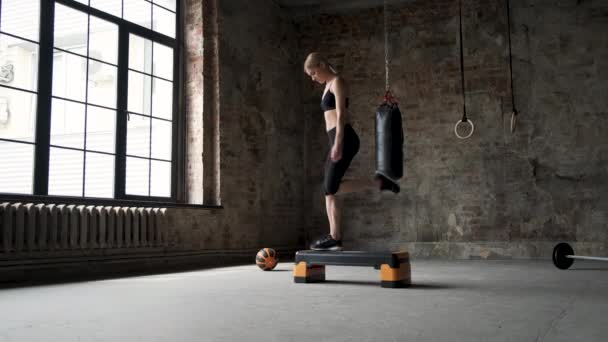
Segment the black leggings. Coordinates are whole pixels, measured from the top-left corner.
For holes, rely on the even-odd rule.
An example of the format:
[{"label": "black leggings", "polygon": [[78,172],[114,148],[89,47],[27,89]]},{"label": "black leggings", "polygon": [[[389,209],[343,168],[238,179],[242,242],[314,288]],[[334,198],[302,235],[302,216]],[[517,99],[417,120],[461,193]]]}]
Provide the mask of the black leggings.
[{"label": "black leggings", "polygon": [[331,150],[335,141],[336,131],[336,127],[327,132],[329,140],[329,151],[326,158],[324,184],[325,195],[332,195],[337,193],[342,179],[352,160],[359,150],[360,144],[359,137],[350,124],[346,124],[344,127],[342,154],[341,159],[336,162],[331,161]]}]

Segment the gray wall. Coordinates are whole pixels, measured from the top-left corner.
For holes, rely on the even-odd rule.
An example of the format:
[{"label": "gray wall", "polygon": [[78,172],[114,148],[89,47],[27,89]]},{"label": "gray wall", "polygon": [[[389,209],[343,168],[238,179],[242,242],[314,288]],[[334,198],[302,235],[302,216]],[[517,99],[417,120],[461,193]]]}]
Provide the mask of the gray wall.
[{"label": "gray wall", "polygon": [[[292,80],[295,69],[296,32],[287,12],[271,1],[222,0],[218,2],[219,59],[219,128],[220,198],[224,209],[218,210],[179,209],[170,211],[176,230],[176,245],[189,250],[227,250],[258,249],[262,247],[297,248],[303,213],[301,208],[304,192],[302,142],[304,135],[302,118],[293,103],[299,102],[299,84]],[[188,61],[196,66],[188,66],[190,81],[187,86],[190,122],[202,122],[203,110],[203,80],[191,81],[203,68],[202,51],[205,47],[205,32],[202,18],[200,1],[191,1],[187,27],[187,43],[196,45],[189,49]],[[202,144],[203,126],[198,126],[190,133],[196,144]],[[213,167],[204,165],[205,172],[213,172]],[[195,44],[200,41],[204,42],[202,48]]]},{"label": "gray wall", "polygon": [[[454,136],[453,125],[461,116],[458,22],[458,0],[419,0],[391,6],[392,86],[404,114],[406,139],[405,175],[400,194],[370,192],[344,196],[343,226],[344,244],[350,248],[406,248],[419,257],[491,258],[548,256],[555,242],[561,240],[577,242],[580,252],[606,254],[608,203],[608,139],[606,133],[608,126],[608,34],[608,4],[600,1],[512,1],[512,29],[516,105],[521,113],[515,135],[509,129],[511,106],[509,75],[506,9],[504,1],[490,0],[465,1],[464,14],[465,71],[468,115],[478,128],[472,138],[462,141]],[[301,40],[299,58],[301,63],[310,50],[320,50],[329,55],[351,85],[351,121],[362,139],[361,151],[354,161],[350,173],[351,177],[371,177],[374,166],[374,112],[384,90],[382,8],[348,8],[325,11],[313,7],[295,12]],[[323,161],[327,147],[322,114],[318,105],[322,88],[314,85],[303,75],[302,111],[306,119],[306,157],[308,192],[304,207],[307,213],[306,230],[311,237],[328,228],[321,185]]]},{"label": "gray wall", "polygon": [[[406,139],[405,175],[400,194],[369,192],[344,196],[343,235],[347,249],[406,248],[416,257],[469,258],[527,258],[548,257],[556,241],[571,241],[580,254],[608,255],[608,183],[608,81],[608,4],[604,1],[512,1],[515,95],[521,119],[515,135],[508,131],[511,107],[505,2],[496,0],[466,0],[464,38],[468,114],[478,129],[470,140],[460,141],[453,136],[453,125],[461,116],[457,0],[410,0],[391,5],[391,45],[393,49],[393,88],[404,114]],[[203,13],[216,10],[214,1],[187,0],[186,31],[186,101],[188,126],[188,186],[195,188],[191,198],[200,198],[204,179],[216,180],[223,210],[169,209],[170,247],[159,250],[74,251],[1,256],[2,279],[32,279],[35,263],[51,277],[67,275],[69,258],[75,275],[87,270],[136,270],[127,260],[150,269],[177,264],[225,263],[232,256],[253,261],[254,252],[261,247],[272,247],[286,252],[306,245],[314,236],[328,231],[322,187],[323,164],[328,145],[319,103],[322,87],[313,84],[303,73],[302,63],[309,50],[326,51],[351,84],[351,121],[361,138],[361,150],[353,162],[349,177],[371,177],[374,170],[374,112],[384,92],[382,8],[365,5],[377,2],[356,1],[356,6],[282,8],[272,1],[219,0],[218,55],[205,62],[205,49],[214,40],[204,28]],[[202,165],[204,124],[219,126],[218,142],[218,165]],[[218,116],[207,117],[210,100]],[[220,88],[202,84],[218,78]],[[202,177],[200,168],[215,175]],[[216,92],[212,97],[202,89]]]},{"label": "gray wall", "polygon": [[[169,246],[163,247],[89,248],[69,250],[27,251],[0,255],[0,283],[7,281],[59,278],[139,271],[169,270],[184,266],[221,265],[237,262],[254,262],[255,253],[262,247],[271,247],[291,255],[301,242],[305,180],[303,151],[304,121],[297,107],[300,96],[300,83],[292,78],[302,68],[296,63],[297,35],[291,17],[273,1],[219,0],[187,0],[185,22],[185,96],[187,131],[187,161],[189,198],[195,202],[203,199],[202,189],[211,186],[219,188],[218,199],[224,209],[183,209],[171,208],[167,210],[170,229],[168,233]],[[219,127],[219,134],[213,134],[205,125]],[[215,156],[205,156],[210,151],[219,155],[218,162],[214,164]],[[215,188],[205,195],[212,197],[218,193]],[[217,12],[217,30],[212,23]]]}]

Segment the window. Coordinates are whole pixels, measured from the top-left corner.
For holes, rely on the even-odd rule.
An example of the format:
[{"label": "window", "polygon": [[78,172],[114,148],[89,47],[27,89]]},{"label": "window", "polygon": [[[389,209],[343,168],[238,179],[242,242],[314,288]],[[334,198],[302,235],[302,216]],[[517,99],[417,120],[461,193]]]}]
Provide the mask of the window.
[{"label": "window", "polygon": [[[177,64],[178,48],[176,34],[179,20],[177,0],[0,0],[0,166],[0,193],[11,194],[126,199],[175,199],[176,160]],[[47,16],[39,13],[53,13]]]}]

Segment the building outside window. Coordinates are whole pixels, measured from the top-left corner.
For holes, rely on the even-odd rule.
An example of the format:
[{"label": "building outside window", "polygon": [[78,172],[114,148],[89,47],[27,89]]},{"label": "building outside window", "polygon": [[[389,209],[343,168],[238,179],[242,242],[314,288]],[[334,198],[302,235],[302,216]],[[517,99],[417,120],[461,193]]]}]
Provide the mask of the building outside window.
[{"label": "building outside window", "polygon": [[[178,113],[176,97],[178,79],[176,70],[179,53],[177,44],[178,0],[0,0],[0,193],[9,194],[121,199],[175,199],[176,120]],[[51,19],[40,13],[53,13]]]}]

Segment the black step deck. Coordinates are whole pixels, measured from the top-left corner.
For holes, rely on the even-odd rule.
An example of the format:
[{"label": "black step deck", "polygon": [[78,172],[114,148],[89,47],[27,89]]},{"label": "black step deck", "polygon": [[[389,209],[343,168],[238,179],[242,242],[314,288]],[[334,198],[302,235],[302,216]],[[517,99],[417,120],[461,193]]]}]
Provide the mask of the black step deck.
[{"label": "black step deck", "polygon": [[387,264],[393,268],[398,268],[400,264],[410,262],[406,254],[398,252],[384,251],[327,251],[303,250],[296,252],[295,259],[296,264],[303,261],[310,265],[329,265],[352,266],[372,266],[378,268],[383,264]]}]

